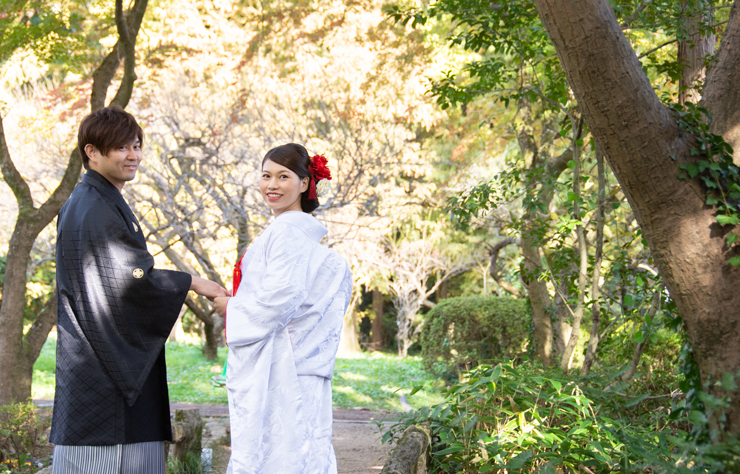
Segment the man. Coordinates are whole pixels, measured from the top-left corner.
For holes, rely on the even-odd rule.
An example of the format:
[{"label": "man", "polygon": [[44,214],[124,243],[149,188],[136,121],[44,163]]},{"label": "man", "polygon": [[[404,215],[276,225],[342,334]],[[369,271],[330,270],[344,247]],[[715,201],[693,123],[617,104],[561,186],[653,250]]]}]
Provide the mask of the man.
[{"label": "man", "polygon": [[118,107],[109,107],[89,115],[80,123],[78,146],[87,172],[59,213],[56,255],[58,300],[56,389],[50,441],[55,444],[53,474],[164,474],[166,470],[163,442],[171,439],[171,431],[164,345],[189,290],[210,298],[229,295],[227,291],[215,283],[186,273],[156,269],[138,221],[121,195],[124,184],[134,179],[142,157],[143,131],[132,116]]}]

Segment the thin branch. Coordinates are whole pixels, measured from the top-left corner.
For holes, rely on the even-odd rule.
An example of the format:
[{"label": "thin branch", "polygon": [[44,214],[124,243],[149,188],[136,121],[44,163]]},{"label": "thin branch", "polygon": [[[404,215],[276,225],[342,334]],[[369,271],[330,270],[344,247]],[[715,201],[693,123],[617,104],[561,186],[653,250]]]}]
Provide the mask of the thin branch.
[{"label": "thin branch", "polygon": [[638,56],[638,59],[641,59],[646,56],[668,45],[678,42],[678,39],[674,39],[665,42],[657,46]]},{"label": "thin branch", "polygon": [[638,6],[630,17],[621,25],[623,29],[629,29],[638,16],[653,0],[643,0],[643,2]]}]

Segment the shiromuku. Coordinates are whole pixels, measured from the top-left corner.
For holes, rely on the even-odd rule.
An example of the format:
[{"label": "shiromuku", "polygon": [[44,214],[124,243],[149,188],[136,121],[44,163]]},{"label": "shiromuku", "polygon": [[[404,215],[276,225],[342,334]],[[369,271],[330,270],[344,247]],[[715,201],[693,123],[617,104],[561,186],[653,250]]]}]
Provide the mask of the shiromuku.
[{"label": "shiromuku", "polygon": [[270,150],[263,159],[260,186],[262,196],[276,218],[253,243],[236,266],[233,297],[216,299],[217,311],[226,317],[226,333],[229,350],[226,382],[230,414],[232,450],[228,473],[239,474],[266,473],[316,474],[337,473],[336,460],[331,442],[332,430],[331,382],[344,315],[351,297],[352,280],[349,268],[344,258],[319,243],[328,229],[309,213],[319,206],[317,193],[331,177],[324,156],[309,157],[305,147],[295,144],[286,144]]}]

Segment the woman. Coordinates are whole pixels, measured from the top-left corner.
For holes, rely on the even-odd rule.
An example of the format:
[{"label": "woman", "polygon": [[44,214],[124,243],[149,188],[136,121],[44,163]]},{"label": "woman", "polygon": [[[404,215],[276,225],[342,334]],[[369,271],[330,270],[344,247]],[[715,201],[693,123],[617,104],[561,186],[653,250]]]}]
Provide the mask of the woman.
[{"label": "woman", "polygon": [[227,381],[231,428],[232,454],[227,473],[240,474],[251,473],[312,474],[337,473],[336,462],[331,442],[332,415],[330,382],[333,372],[343,318],[351,296],[351,275],[346,260],[318,243],[328,230],[310,214],[319,204],[316,194],[317,181],[331,178],[324,156],[309,157],[305,147],[289,143],[270,150],[263,159],[260,192],[276,218],[252,244],[235,269],[234,297],[215,299],[217,311],[226,318],[226,336],[229,347]]}]

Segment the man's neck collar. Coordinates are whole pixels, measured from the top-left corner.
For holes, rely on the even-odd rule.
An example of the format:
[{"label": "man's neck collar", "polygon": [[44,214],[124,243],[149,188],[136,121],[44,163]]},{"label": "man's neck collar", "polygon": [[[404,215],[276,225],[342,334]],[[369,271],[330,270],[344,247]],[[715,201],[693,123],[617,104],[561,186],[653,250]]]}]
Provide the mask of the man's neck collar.
[{"label": "man's neck collar", "polygon": [[91,184],[97,184],[99,188],[101,186],[106,189],[114,190],[120,194],[122,192],[118,188],[109,181],[100,173],[92,169],[88,169],[83,177],[83,181],[85,181]]}]

